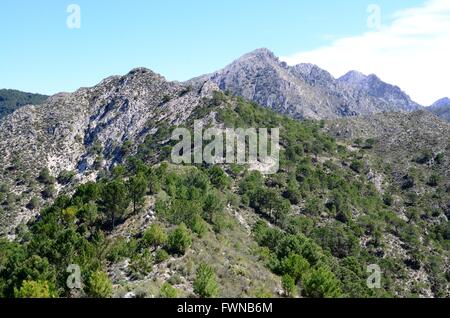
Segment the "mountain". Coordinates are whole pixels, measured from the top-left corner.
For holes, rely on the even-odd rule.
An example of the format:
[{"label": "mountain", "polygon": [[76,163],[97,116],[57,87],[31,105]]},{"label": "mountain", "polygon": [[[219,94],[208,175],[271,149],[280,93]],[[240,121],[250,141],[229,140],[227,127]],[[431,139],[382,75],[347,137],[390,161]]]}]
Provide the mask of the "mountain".
[{"label": "mountain", "polygon": [[387,103],[394,105],[400,110],[407,111],[407,112],[416,111],[422,108],[422,106],[412,101],[411,98],[398,87],[386,83],[380,80],[376,75],[372,74],[367,76],[357,71],[351,71],[338,79],[340,82],[345,83],[351,86],[356,90],[363,94],[367,94]]},{"label": "mountain", "polygon": [[450,122],[450,99],[448,98],[442,98],[433,104],[428,110],[430,111],[436,115]]},{"label": "mountain", "polygon": [[364,76],[353,71],[339,79],[335,79],[326,71],[312,64],[302,64],[290,66],[278,59],[273,53],[266,49],[259,49],[245,55],[218,72],[193,79],[189,82],[195,84],[210,80],[217,84],[221,89],[254,101],[263,106],[298,119],[329,119],[343,117],[355,116],[392,111],[409,111],[418,109],[419,105],[411,101],[409,97],[398,88],[382,82],[375,76]]},{"label": "mountain", "polygon": [[[83,88],[71,94],[65,93],[55,95],[47,99],[43,104],[24,106],[0,121],[0,164],[1,168],[0,181],[12,196],[4,207],[6,218],[0,225],[8,224],[7,229],[13,228],[22,221],[27,221],[33,213],[25,206],[34,197],[41,198],[41,192],[50,190],[45,183],[36,182],[42,169],[48,168],[51,175],[57,177],[61,174],[73,173],[77,181],[95,180],[99,167],[109,167],[121,158],[123,145],[126,141],[128,147],[136,146],[144,141],[147,135],[154,133],[163,122],[172,125],[183,122],[208,92],[208,86],[204,84],[205,90],[195,91],[184,85],[165,81],[163,77],[140,67],[123,76],[115,76],[106,79],[93,88]],[[57,185],[55,191],[62,189],[63,185]]]},{"label": "mountain", "polygon": [[[277,114],[244,99],[220,92],[212,83],[206,83],[201,91],[168,81],[148,70],[138,69],[124,76],[109,78],[95,87],[52,97],[44,105],[24,107],[0,123],[2,137],[10,145],[1,144],[0,152],[8,151],[2,175],[11,187],[0,210],[23,205],[29,196],[42,190],[47,203],[34,208],[35,217],[17,227],[11,242],[0,240],[0,297],[34,296],[33,287],[48,296],[71,297],[193,297],[277,297],[294,293],[302,297],[448,297],[448,186],[448,125],[430,113],[380,114],[365,118],[340,119],[332,121],[298,121]],[[280,127],[280,143],[283,148],[278,172],[268,176],[236,164],[208,165],[174,165],[164,159],[171,130],[180,125],[192,130],[195,120],[202,120],[205,126],[219,128]],[[79,263],[84,273],[82,290],[67,288],[67,267]],[[370,289],[367,284],[368,264],[378,264],[383,279],[380,288]],[[45,188],[55,184],[57,175],[59,195],[49,198]],[[73,179],[57,174],[64,168],[77,172]],[[430,151],[430,155],[419,157],[424,150]],[[420,135],[423,139],[420,144],[414,144]],[[285,282],[288,277],[293,283],[287,286]],[[397,138],[390,143],[391,133]]]},{"label": "mountain", "polygon": [[336,138],[349,141],[353,145],[364,146],[364,141],[372,139],[372,145],[366,148],[376,152],[379,157],[383,157],[383,164],[396,166],[393,171],[406,173],[412,166],[421,167],[423,171],[422,178],[426,179],[425,175],[432,173],[438,173],[446,180],[450,180],[450,162],[446,160],[437,160],[441,163],[433,167],[431,172],[428,165],[415,165],[414,160],[427,153],[430,158],[424,163],[432,164],[440,153],[445,158],[450,158],[450,125],[433,114],[424,110],[407,113],[390,113],[376,114],[371,116],[336,120],[327,122],[327,132]]},{"label": "mountain", "polygon": [[44,102],[48,97],[48,96],[37,94],[27,93],[15,90],[0,89],[0,119],[13,112],[17,109],[23,106],[33,104],[40,104]]},{"label": "mountain", "polygon": [[[352,76],[339,80],[314,65],[304,64],[288,67],[267,50],[259,50],[249,54],[224,71],[184,83],[171,82],[148,69],[138,68],[123,76],[110,77],[93,87],[51,96],[43,104],[24,106],[0,120],[0,297],[254,297],[449,297],[450,139],[450,125],[427,111],[407,112],[387,103],[395,94],[388,88],[373,91],[373,95],[391,96],[381,99],[358,88],[365,76]],[[198,121],[208,128],[280,127],[280,168],[274,175],[263,175],[261,166],[253,164],[174,164],[169,156],[176,142],[171,140],[172,130],[181,126],[191,132]],[[82,289],[71,289],[67,282],[67,267],[78,264],[82,273]],[[381,269],[381,288],[370,288],[366,281],[374,264]],[[367,115],[355,117],[335,107],[335,101],[344,102]],[[272,102],[275,112],[254,102],[256,98]],[[252,100],[237,96],[230,88],[252,96]],[[327,120],[296,120],[292,118],[331,118]],[[398,111],[378,113],[381,109]]]}]

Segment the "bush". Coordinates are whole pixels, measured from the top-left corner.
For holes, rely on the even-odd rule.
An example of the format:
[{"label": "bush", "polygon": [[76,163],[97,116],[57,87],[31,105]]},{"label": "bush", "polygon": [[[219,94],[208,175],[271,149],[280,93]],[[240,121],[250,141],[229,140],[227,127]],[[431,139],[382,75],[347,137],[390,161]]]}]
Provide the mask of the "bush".
[{"label": "bush", "polygon": [[48,168],[45,168],[41,170],[40,173],[38,177],[38,181],[43,184],[50,185],[48,184],[53,184],[55,183],[55,179],[54,177],[50,175],[50,172]]},{"label": "bush", "polygon": [[233,224],[224,212],[220,212],[215,214],[212,220],[213,228],[214,232],[218,233],[222,233],[224,231],[228,229],[232,229],[233,228]]},{"label": "bush", "polygon": [[437,187],[440,181],[440,177],[438,175],[434,174],[432,174],[429,179],[427,183],[429,186],[433,187]]},{"label": "bush", "polygon": [[136,251],[137,247],[136,241],[132,239],[129,243],[125,238],[119,238],[113,242],[109,247],[107,251],[107,255],[106,256],[109,261],[113,262],[117,262],[122,260],[125,258],[131,257]]},{"label": "bush", "polygon": [[160,290],[160,298],[177,298],[178,293],[177,292],[177,291],[173,286],[166,282],[166,283],[163,284]]},{"label": "bush", "polygon": [[416,159],[415,158],[416,163],[421,164],[425,164],[429,162],[433,157],[433,155],[431,151],[427,150],[423,151],[422,152]]},{"label": "bush", "polygon": [[410,175],[407,175],[403,177],[402,188],[403,190],[407,190],[413,188],[415,185],[415,180],[414,176]]},{"label": "bush", "polygon": [[224,203],[220,195],[216,192],[212,192],[207,195],[204,202],[203,207],[203,211],[204,217],[208,222],[212,222],[213,219],[215,214],[222,212],[224,208]]},{"label": "bush", "polygon": [[21,288],[19,290],[15,289],[14,294],[15,298],[49,298],[53,297],[50,291],[49,285],[47,281],[24,281],[22,284]]},{"label": "bush", "polygon": [[132,258],[129,267],[130,274],[136,279],[142,279],[148,274],[152,271],[153,265],[153,260],[152,256],[147,249],[144,253],[135,255]]},{"label": "bush", "polygon": [[296,295],[296,288],[295,280],[289,275],[287,274],[282,277],[282,283],[284,295],[287,297],[295,297]]},{"label": "bush", "polygon": [[202,263],[197,270],[196,278],[194,282],[194,292],[203,298],[209,298],[217,296],[219,289],[215,273],[211,267],[204,263]]},{"label": "bush", "polygon": [[66,185],[70,183],[74,179],[75,175],[75,172],[71,171],[67,171],[65,170],[61,172],[57,178],[58,183],[62,185]]},{"label": "bush", "polygon": [[331,271],[324,267],[320,267],[310,271],[304,275],[303,282],[303,292],[304,296],[312,298],[337,298],[341,296],[341,291],[339,286],[339,282]]},{"label": "bush", "polygon": [[290,276],[297,284],[303,275],[310,269],[310,265],[306,259],[299,255],[295,254],[291,254],[286,257],[281,261],[280,266],[280,271],[282,274],[286,274]]},{"label": "bush", "polygon": [[329,249],[333,256],[340,258],[343,258],[352,255],[357,255],[359,251],[359,243],[356,237],[345,226],[340,226],[330,225],[330,226],[317,229],[314,232],[314,236],[317,243],[321,245],[323,249]]},{"label": "bush", "polygon": [[353,171],[357,173],[361,173],[363,171],[364,165],[362,161],[358,160],[353,160],[351,163],[350,167]]},{"label": "bush", "polygon": [[155,263],[159,264],[160,263],[164,262],[169,259],[169,255],[166,250],[162,249],[158,249],[155,254]]},{"label": "bush", "polygon": [[193,232],[197,234],[199,237],[203,237],[206,232],[208,231],[208,227],[206,222],[204,221],[200,215],[195,215],[192,224],[191,228]]},{"label": "bush", "polygon": [[39,198],[38,198],[35,196],[31,198],[29,202],[26,206],[27,209],[32,210],[33,210],[39,206]]},{"label": "bush", "polygon": [[160,226],[156,224],[152,224],[144,233],[142,238],[142,242],[145,247],[154,247],[163,246],[167,241],[167,235],[163,228]]},{"label": "bush", "polygon": [[184,255],[189,247],[190,247],[192,243],[191,236],[188,229],[184,223],[183,223],[179,226],[169,234],[168,239],[168,248],[171,253]]},{"label": "bush", "polygon": [[437,154],[435,158],[435,162],[438,164],[442,164],[444,161],[445,157],[443,153],[438,153],[440,154]]},{"label": "bush", "polygon": [[97,298],[110,298],[112,294],[112,284],[108,276],[105,272],[101,271],[93,272],[89,278],[87,288],[88,288],[87,293],[90,297]]},{"label": "bush", "polygon": [[392,206],[393,202],[394,204],[394,199],[392,195],[390,194],[385,194],[385,196],[383,198],[383,203],[388,206]]},{"label": "bush", "polygon": [[47,184],[43,191],[42,192],[42,197],[45,199],[50,199],[55,197],[56,193],[56,189],[54,185],[52,184]]},{"label": "bush", "polygon": [[211,183],[217,188],[222,190],[225,189],[229,188],[231,181],[230,179],[223,170],[220,166],[214,165],[208,172]]}]

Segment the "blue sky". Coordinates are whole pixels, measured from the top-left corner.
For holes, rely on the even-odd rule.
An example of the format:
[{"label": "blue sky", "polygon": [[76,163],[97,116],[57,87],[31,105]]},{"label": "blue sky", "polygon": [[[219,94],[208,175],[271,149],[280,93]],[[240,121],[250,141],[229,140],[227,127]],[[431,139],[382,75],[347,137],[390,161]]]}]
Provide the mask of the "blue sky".
[{"label": "blue sky", "polygon": [[[143,66],[160,73],[170,80],[183,80],[219,69],[241,55],[259,47],[267,47],[280,56],[295,58],[299,52],[308,52],[332,46],[337,39],[358,36],[367,32],[367,6],[375,1],[382,10],[382,23],[390,24],[393,13],[423,4],[426,0],[348,0],[344,1],[326,0],[229,0],[225,1],[205,0],[113,0],[73,0],[69,1],[51,0],[20,0],[8,1],[2,0],[0,6],[0,28],[1,32],[0,63],[0,88],[10,88],[50,94],[62,91],[73,91],[82,86],[92,86],[107,76],[126,73],[134,67]],[[68,5],[73,3],[81,7],[81,29],[69,29],[66,24]]]}]

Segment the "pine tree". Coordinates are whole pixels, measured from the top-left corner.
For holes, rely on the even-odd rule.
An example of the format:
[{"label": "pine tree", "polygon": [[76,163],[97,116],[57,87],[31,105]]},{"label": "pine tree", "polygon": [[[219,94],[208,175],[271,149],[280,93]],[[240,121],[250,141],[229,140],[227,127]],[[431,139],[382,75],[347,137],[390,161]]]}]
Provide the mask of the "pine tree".
[{"label": "pine tree", "polygon": [[127,189],[123,182],[119,180],[115,180],[108,183],[103,187],[102,192],[102,201],[107,213],[110,215],[112,228],[113,230],[115,227],[116,218],[117,218],[123,215],[129,204]]},{"label": "pine tree", "polygon": [[147,183],[146,179],[142,174],[138,174],[138,175],[131,177],[127,183],[128,189],[133,206],[133,214],[136,214],[137,211],[141,209],[145,201],[145,195],[147,191]]}]

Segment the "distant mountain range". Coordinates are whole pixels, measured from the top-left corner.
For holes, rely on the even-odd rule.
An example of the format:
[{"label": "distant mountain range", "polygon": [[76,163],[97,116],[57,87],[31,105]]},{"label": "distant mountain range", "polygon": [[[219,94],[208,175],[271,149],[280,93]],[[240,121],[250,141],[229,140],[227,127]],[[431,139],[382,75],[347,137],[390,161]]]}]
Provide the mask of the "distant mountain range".
[{"label": "distant mountain range", "polygon": [[448,98],[444,98],[439,100],[432,105],[429,110],[436,115],[450,122],[450,99]]},{"label": "distant mountain range", "polygon": [[[450,99],[444,98],[438,101],[429,108],[415,102],[397,86],[386,83],[374,74],[365,75],[357,71],[351,71],[339,78],[334,78],[331,74],[315,65],[306,63],[290,66],[283,62],[268,49],[262,48],[246,54],[221,70],[189,80],[185,84],[200,87],[206,82],[210,81],[218,85],[221,90],[226,91],[253,101],[280,113],[288,115],[296,119],[332,119],[345,117],[364,116],[386,112],[409,112],[425,109],[450,122]],[[0,119],[22,106],[30,104],[41,104],[48,96],[33,94],[12,90],[0,90]]]},{"label": "distant mountain range", "polygon": [[394,111],[414,111],[420,109],[420,105],[412,101],[410,97],[399,88],[383,82],[375,75],[366,76],[353,70],[337,80],[329,73],[312,64],[302,64],[290,66],[280,60],[270,51],[266,49],[258,49],[238,59],[220,71],[191,80],[190,83],[201,83],[209,79],[217,84],[221,89],[246,98],[277,111],[291,116],[298,119],[329,119]]},{"label": "distant mountain range", "polygon": [[23,92],[17,90],[1,89],[0,92],[0,119],[5,116],[13,112],[17,109],[23,106],[31,104],[36,104],[34,105],[40,104],[46,100],[48,96]]}]

